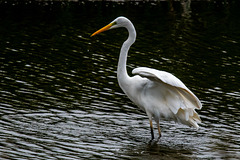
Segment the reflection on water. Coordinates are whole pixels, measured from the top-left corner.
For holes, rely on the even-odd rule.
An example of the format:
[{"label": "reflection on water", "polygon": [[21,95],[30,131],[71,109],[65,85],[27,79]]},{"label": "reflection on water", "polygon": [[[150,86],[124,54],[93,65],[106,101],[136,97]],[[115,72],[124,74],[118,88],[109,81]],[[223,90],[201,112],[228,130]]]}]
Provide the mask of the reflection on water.
[{"label": "reflection on water", "polygon": [[[83,3],[54,3],[50,5],[37,4],[33,3],[12,5],[8,3],[0,4],[0,57],[1,61],[0,120],[0,159],[7,159],[80,159],[125,159],[197,159],[237,159],[240,155],[240,101],[239,78],[240,57],[239,53],[240,25],[238,8],[239,4],[235,2],[221,6],[207,2],[191,2],[191,9],[181,8],[180,2],[173,3],[174,10],[170,12],[166,8],[167,4],[164,2],[138,3],[87,2]],[[180,78],[201,100],[204,108],[199,112],[203,121],[198,132],[191,128],[171,122],[161,121],[163,137],[158,141],[149,142],[150,138],[148,119],[122,92],[118,85],[116,78],[116,68],[120,46],[128,34],[123,30],[113,30],[93,38],[89,37],[92,32],[111,21],[119,15],[123,15],[132,20],[137,30],[138,35],[136,43],[131,48],[128,61],[129,73],[134,67],[145,66],[168,71]]]}]

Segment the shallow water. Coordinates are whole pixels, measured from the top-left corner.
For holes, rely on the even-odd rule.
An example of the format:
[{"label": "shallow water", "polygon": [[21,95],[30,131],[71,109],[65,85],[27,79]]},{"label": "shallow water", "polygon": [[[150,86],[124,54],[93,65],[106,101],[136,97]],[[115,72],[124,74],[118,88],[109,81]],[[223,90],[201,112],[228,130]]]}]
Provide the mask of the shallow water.
[{"label": "shallow water", "polygon": [[[220,4],[205,2],[192,2],[191,8],[184,8],[177,2],[173,4],[174,10],[170,13],[167,2],[130,3],[96,2],[74,3],[30,3],[20,4],[0,3],[0,57],[1,61],[0,120],[0,159],[7,159],[169,159],[238,159],[240,155],[240,87],[239,83],[240,53],[240,34],[239,3]],[[136,107],[123,93],[118,85],[116,77],[116,68],[120,46],[127,36],[125,29],[112,30],[95,37],[90,38],[90,34],[110,22],[119,15],[123,15],[129,18],[134,24],[138,34],[137,40],[130,50],[128,61],[129,74],[133,68],[140,66],[150,67],[171,72],[182,80],[199,98],[203,104],[202,110],[198,111],[203,121],[198,131],[185,126],[166,121],[161,121],[162,137],[159,141],[150,141],[149,123],[146,114]],[[155,125],[155,135],[157,135],[157,130]]]}]

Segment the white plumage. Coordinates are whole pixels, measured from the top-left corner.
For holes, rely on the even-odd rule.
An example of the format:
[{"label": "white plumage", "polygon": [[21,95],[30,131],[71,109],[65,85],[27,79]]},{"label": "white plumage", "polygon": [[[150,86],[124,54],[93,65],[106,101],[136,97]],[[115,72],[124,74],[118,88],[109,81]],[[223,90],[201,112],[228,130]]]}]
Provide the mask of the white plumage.
[{"label": "white plumage", "polygon": [[160,119],[172,120],[186,125],[195,127],[197,129],[199,128],[198,124],[202,121],[194,109],[201,109],[202,105],[198,98],[176,77],[170,73],[163,71],[158,70],[145,67],[140,67],[133,70],[132,73],[136,76],[130,77],[128,74],[126,68],[127,57],[128,51],[131,45],[135,42],[136,36],[136,32],[134,27],[130,20],[124,17],[118,17],[108,25],[94,33],[91,35],[93,36],[97,34],[106,30],[120,27],[124,27],[128,30],[129,34],[128,38],[123,44],[121,50],[118,64],[117,75],[118,81],[120,86],[126,95],[140,108],[145,111],[149,118],[151,130],[152,139],[154,138],[152,122],[152,118],[157,122],[159,135],[161,137],[161,133],[159,123]]},{"label": "white plumage", "polygon": [[141,96],[145,96],[144,101],[150,101],[151,103],[145,104],[146,112],[150,112],[151,116],[156,120],[158,120],[161,118],[172,119],[178,122],[191,126],[193,126],[198,129],[198,125],[201,121],[198,115],[194,109],[201,109],[202,107],[201,103],[198,99],[179,79],[173,75],[167,72],[163,71],[157,71],[159,70],[144,67],[140,67],[133,70],[132,73],[139,75],[148,79],[143,85],[144,85]]}]

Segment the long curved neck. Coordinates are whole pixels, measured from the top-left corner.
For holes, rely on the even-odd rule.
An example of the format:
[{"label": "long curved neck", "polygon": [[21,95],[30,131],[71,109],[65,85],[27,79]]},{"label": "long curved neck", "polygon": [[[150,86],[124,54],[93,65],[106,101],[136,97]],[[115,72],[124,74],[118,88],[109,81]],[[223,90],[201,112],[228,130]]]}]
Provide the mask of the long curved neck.
[{"label": "long curved neck", "polygon": [[118,63],[117,74],[118,81],[120,86],[123,90],[125,93],[124,87],[128,86],[127,83],[130,77],[129,76],[127,72],[126,65],[127,61],[128,51],[131,45],[135,42],[136,36],[136,32],[134,27],[132,23],[129,21],[126,26],[127,29],[129,34],[128,38],[123,44],[121,48],[120,55]]}]

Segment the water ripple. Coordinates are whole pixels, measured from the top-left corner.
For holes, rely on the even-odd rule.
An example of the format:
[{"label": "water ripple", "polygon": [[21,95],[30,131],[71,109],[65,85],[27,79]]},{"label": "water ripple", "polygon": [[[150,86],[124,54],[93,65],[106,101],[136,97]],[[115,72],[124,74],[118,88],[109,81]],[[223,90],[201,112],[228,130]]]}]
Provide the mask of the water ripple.
[{"label": "water ripple", "polygon": [[[148,119],[145,113],[136,107],[123,93],[119,87],[116,76],[117,65],[120,47],[127,35],[124,31],[112,31],[95,38],[89,38],[90,33],[116,16],[107,18],[103,14],[128,9],[124,4],[115,4],[114,11],[111,12],[111,2],[105,7],[104,12],[100,11],[99,3],[91,2],[87,4],[69,5],[67,10],[63,10],[65,6],[48,9],[41,6],[37,12],[31,10],[31,6],[26,10],[32,14],[25,15],[25,9],[20,6],[17,11],[12,5],[7,14],[0,14],[2,24],[0,28],[1,54],[1,65],[0,74],[1,78],[0,103],[0,158],[5,159],[142,159],[204,159],[237,159],[240,155],[240,116],[239,70],[240,58],[238,54],[239,48],[239,16],[219,17],[210,7],[203,11],[192,2],[192,12],[185,17],[177,11],[169,13],[164,10],[162,5],[152,5],[146,2],[143,6],[129,3],[131,16],[138,33],[138,38],[136,42],[131,48],[128,59],[129,74],[133,68],[140,66],[150,67],[170,72],[178,77],[199,97],[203,104],[202,110],[198,111],[203,121],[198,131],[188,127],[172,122],[160,121],[163,137],[158,141],[150,141],[150,132]],[[24,16],[15,17],[18,10],[24,10]],[[89,12],[97,13],[89,19]],[[232,32],[224,24],[232,25]],[[52,15],[58,10],[59,16]],[[232,23],[221,23],[226,20]],[[154,133],[157,134],[156,124]],[[3,7],[1,13],[5,11]]]}]

